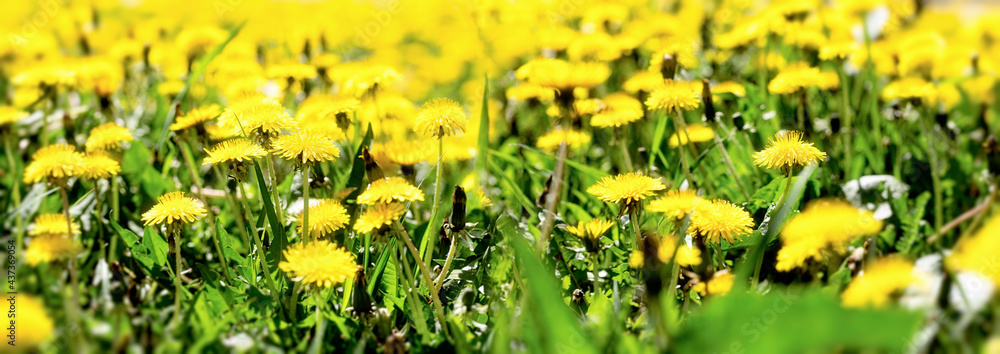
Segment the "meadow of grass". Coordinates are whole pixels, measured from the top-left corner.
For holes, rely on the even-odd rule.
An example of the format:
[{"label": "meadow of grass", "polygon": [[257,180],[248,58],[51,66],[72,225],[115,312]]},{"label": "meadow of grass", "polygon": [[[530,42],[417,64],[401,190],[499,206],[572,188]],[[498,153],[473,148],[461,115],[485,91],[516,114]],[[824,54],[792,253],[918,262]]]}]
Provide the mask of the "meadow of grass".
[{"label": "meadow of grass", "polygon": [[8,246],[6,300],[10,303],[4,352],[573,352],[801,353],[806,352],[999,352],[1000,219],[997,78],[1000,73],[1000,13],[905,0],[771,1],[629,0],[475,1],[43,0],[4,5],[0,43],[0,240]]}]

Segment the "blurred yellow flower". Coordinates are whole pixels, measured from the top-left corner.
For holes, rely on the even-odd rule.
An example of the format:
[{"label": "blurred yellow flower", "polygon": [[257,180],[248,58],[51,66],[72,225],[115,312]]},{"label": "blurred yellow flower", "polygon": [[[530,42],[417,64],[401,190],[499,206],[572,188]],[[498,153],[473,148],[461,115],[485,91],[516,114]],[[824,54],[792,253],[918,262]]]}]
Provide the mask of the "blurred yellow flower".
[{"label": "blurred yellow flower", "polygon": [[715,135],[715,133],[713,129],[702,124],[687,124],[684,134],[679,134],[676,132],[671,135],[668,141],[668,145],[672,147],[676,147],[680,145],[685,145],[690,141],[695,143],[709,141],[713,139]]},{"label": "blurred yellow flower", "polygon": [[735,278],[732,273],[727,270],[723,270],[715,273],[707,282],[700,282],[693,287],[693,289],[702,295],[721,295],[729,292],[733,286]]},{"label": "blurred yellow flower", "polygon": [[14,309],[14,315],[17,320],[16,344],[18,348],[30,351],[38,347],[44,343],[52,336],[54,325],[52,318],[48,315],[44,305],[40,297],[18,294],[16,301],[17,306]]},{"label": "blurred yellow flower", "polygon": [[17,108],[9,106],[0,106],[0,127],[13,123],[15,123],[27,117],[28,115],[27,113]]},{"label": "blurred yellow flower", "polygon": [[875,219],[872,213],[859,210],[848,203],[840,200],[819,200],[811,202],[800,214],[794,216],[781,231],[781,237],[784,245],[777,255],[776,269],[780,271],[787,271],[804,266],[809,259],[821,260],[825,251],[840,253],[844,252],[847,244],[857,237],[876,234],[882,230],[882,221]]},{"label": "blurred yellow flower", "polygon": [[[35,236],[71,236],[68,232],[68,224],[64,214],[58,213],[60,214],[43,214],[36,217],[34,226],[29,232],[30,235]],[[75,221],[72,225],[73,229],[73,235],[76,235],[80,233],[79,225]]]},{"label": "blurred yellow flower", "polygon": [[914,264],[904,259],[893,257],[885,257],[872,262],[864,271],[849,284],[842,294],[843,305],[847,307],[864,307],[868,306],[883,307],[887,305],[894,294],[912,284],[918,279],[914,274]]},{"label": "blurred yellow flower", "polygon": [[221,109],[219,105],[213,104],[193,109],[183,115],[176,118],[174,123],[170,125],[169,130],[176,131],[191,128],[204,123],[217,117],[221,114]]},{"label": "blurred yellow flower", "polygon": [[591,88],[604,82],[610,75],[610,69],[604,63],[582,62],[571,62],[555,59],[533,59],[516,70],[516,76],[520,79],[526,79],[530,83],[570,93],[574,88]]},{"label": "blurred yellow flower", "polygon": [[995,215],[971,237],[961,239],[956,246],[953,253],[947,258],[949,268],[974,271],[988,277],[996,284],[1000,285],[1000,267],[997,266],[998,258],[996,250],[1000,248],[1000,238],[996,237],[1000,232],[1000,215]]},{"label": "blurred yellow flower", "polygon": [[709,203],[696,195],[696,191],[692,190],[671,190],[666,193],[666,195],[650,202],[646,210],[652,212],[663,213],[666,217],[680,220],[690,213],[696,212],[698,207],[704,203]]},{"label": "blurred yellow flower", "polygon": [[882,91],[882,95],[883,99],[890,100],[896,99],[901,100],[913,99],[914,100],[919,100],[925,103],[932,101],[937,95],[934,85],[920,78],[912,77],[891,81]]},{"label": "blurred yellow flower", "polygon": [[551,152],[557,151],[560,145],[565,141],[568,149],[576,149],[581,147],[586,144],[590,143],[591,139],[590,135],[585,133],[573,130],[564,131],[560,128],[558,128],[538,138],[536,145],[539,148]]}]

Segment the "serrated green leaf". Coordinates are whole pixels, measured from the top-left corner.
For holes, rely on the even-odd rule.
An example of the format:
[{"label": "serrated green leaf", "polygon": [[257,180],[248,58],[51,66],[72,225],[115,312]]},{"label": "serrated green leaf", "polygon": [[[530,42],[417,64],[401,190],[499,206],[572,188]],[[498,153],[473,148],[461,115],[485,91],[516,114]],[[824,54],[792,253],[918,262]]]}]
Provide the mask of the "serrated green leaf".
[{"label": "serrated green leaf", "polygon": [[152,226],[146,226],[143,233],[142,242],[144,246],[150,250],[152,259],[157,266],[161,266],[165,265],[168,259],[169,249],[168,243],[155,231]]}]

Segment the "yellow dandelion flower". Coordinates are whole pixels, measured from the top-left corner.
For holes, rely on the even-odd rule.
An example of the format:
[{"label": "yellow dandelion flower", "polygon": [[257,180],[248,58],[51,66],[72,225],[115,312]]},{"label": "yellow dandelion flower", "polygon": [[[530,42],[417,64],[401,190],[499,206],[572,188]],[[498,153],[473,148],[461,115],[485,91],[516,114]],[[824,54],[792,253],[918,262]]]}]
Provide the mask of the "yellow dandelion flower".
[{"label": "yellow dandelion flower", "polygon": [[468,119],[461,105],[451,100],[444,98],[438,98],[425,103],[417,115],[414,129],[421,135],[439,138],[446,136],[454,136],[458,134],[464,133],[468,122]]},{"label": "yellow dandelion flower", "polygon": [[17,295],[17,305],[14,310],[17,321],[17,339],[16,344],[19,348],[30,349],[38,347],[49,339],[52,335],[54,328],[54,323],[47,313],[44,305],[41,299],[34,296],[26,295]]},{"label": "yellow dandelion flower", "polygon": [[96,127],[91,130],[86,142],[86,152],[104,151],[120,149],[123,142],[128,142],[133,140],[131,133],[125,128],[113,123],[105,123]]},{"label": "yellow dandelion flower", "polygon": [[787,271],[804,265],[809,259],[820,260],[824,251],[829,250],[836,252],[842,252],[847,243],[860,236],[872,235],[876,234],[882,230],[883,221],[875,219],[872,213],[859,210],[845,201],[835,200],[819,200],[811,202],[800,214],[793,217],[782,230],[781,235],[784,245],[778,254],[776,269],[780,271]]},{"label": "yellow dandelion flower", "polygon": [[357,265],[353,254],[333,243],[323,240],[312,241],[314,242],[296,244],[283,251],[286,261],[279,263],[279,268],[288,274],[295,281],[300,281],[306,284],[321,287],[328,287],[342,283],[349,277],[354,275]]},{"label": "yellow dandelion flower", "polygon": [[668,113],[673,113],[691,110],[700,107],[700,101],[697,88],[692,83],[683,81],[676,81],[669,79],[664,82],[653,89],[646,101],[645,104],[649,110],[662,110]]},{"label": "yellow dandelion flower", "polygon": [[847,287],[842,294],[843,305],[847,307],[864,307],[869,306],[882,307],[888,304],[894,294],[917,281],[917,277],[913,274],[914,266],[911,262],[901,258],[887,257],[872,262],[862,274],[854,279]]},{"label": "yellow dandelion flower", "polygon": [[[31,265],[35,265],[68,259],[75,256],[82,251],[82,247],[69,236],[49,234],[32,238],[25,251],[25,262]],[[65,229],[65,221],[63,228]]]},{"label": "yellow dandelion flower", "polygon": [[566,231],[580,238],[584,243],[589,251],[593,252],[600,249],[600,239],[614,224],[613,222],[600,219],[592,219],[591,221],[587,222],[580,221],[576,226],[566,226]]},{"label": "yellow dandelion flower", "polygon": [[560,145],[565,141],[569,149],[577,149],[591,142],[591,136],[585,133],[573,130],[564,131],[560,128],[558,128],[538,138],[536,146],[544,150],[552,152],[557,151]]},{"label": "yellow dandelion flower", "polygon": [[1000,215],[996,215],[971,237],[962,239],[955,248],[954,252],[948,258],[949,268],[975,271],[991,279],[996,284],[1000,285],[1000,270],[997,266],[997,257],[996,250],[1000,248],[1000,238],[996,237],[1000,232]]},{"label": "yellow dandelion flower", "polygon": [[758,166],[770,169],[775,169],[783,171],[790,171],[791,168],[798,166],[805,166],[811,163],[817,163],[827,157],[826,153],[820,151],[814,147],[812,143],[807,143],[802,140],[802,133],[795,131],[783,131],[778,133],[773,137],[769,139],[769,143],[767,148],[754,154],[754,164]]},{"label": "yellow dandelion flower", "polygon": [[322,135],[302,131],[297,133],[280,135],[272,142],[274,151],[280,156],[297,164],[303,164],[317,162],[335,161],[340,156],[340,152],[333,141]]},{"label": "yellow dandelion flower", "polygon": [[184,192],[180,191],[167,193],[157,198],[157,204],[141,215],[144,225],[154,225],[165,224],[169,225],[182,223],[188,224],[207,215],[207,210],[201,202],[193,198],[186,197]]},{"label": "yellow dandelion flower", "polygon": [[357,197],[357,203],[371,205],[378,203],[385,203],[415,201],[421,201],[425,198],[423,192],[419,189],[413,186],[405,179],[401,177],[387,177],[372,182],[366,191],[362,193]]},{"label": "yellow dandelion flower", "polygon": [[183,115],[176,118],[174,123],[170,125],[169,129],[173,131],[182,130],[197,126],[217,117],[221,114],[221,110],[220,105],[212,104],[207,106],[196,108],[189,111]]},{"label": "yellow dandelion flower", "polygon": [[272,137],[278,135],[284,130],[295,130],[298,126],[296,121],[290,116],[282,105],[275,100],[256,95],[250,95],[232,103],[220,118],[222,124],[230,129],[234,135],[243,135],[252,136],[264,143],[269,142]]},{"label": "yellow dandelion flower", "polygon": [[608,203],[622,203],[627,205],[638,203],[657,192],[666,188],[660,179],[643,175],[639,172],[634,172],[613,176],[604,177],[601,181],[587,189],[587,193],[597,196],[599,199]]},{"label": "yellow dandelion flower", "polygon": [[650,92],[661,85],[663,85],[665,81],[662,75],[659,71],[647,71],[643,70],[636,73],[622,84],[622,89],[629,93]]},{"label": "yellow dandelion flower", "polygon": [[[70,236],[67,229],[68,225],[65,215],[60,213],[61,214],[43,214],[36,217],[34,227],[29,231],[29,235],[42,237],[43,236]],[[75,221],[72,225],[73,229],[73,234],[76,235],[80,233],[79,225]]]},{"label": "yellow dandelion flower", "polygon": [[162,82],[157,85],[157,91],[160,95],[165,96],[176,96],[184,88],[185,82],[178,80],[168,80]]},{"label": "yellow dandelion flower", "polygon": [[883,90],[882,95],[883,99],[890,100],[896,99],[901,100],[913,99],[914,100],[920,100],[923,102],[931,102],[938,95],[933,84],[920,78],[912,77],[891,81]]},{"label": "yellow dandelion flower", "polygon": [[679,220],[683,219],[687,214],[695,212],[700,205],[706,201],[697,196],[695,190],[672,190],[667,192],[665,196],[652,201],[648,205],[646,210],[652,212],[662,213],[669,218],[673,218]]},{"label": "yellow dandelion flower", "polygon": [[389,203],[387,204],[378,204],[368,207],[358,218],[354,225],[353,229],[360,233],[368,233],[389,225],[400,218],[406,211],[404,205],[399,203]]},{"label": "yellow dandelion flower", "polygon": [[674,147],[681,145],[686,145],[689,141],[697,143],[709,141],[713,139],[715,135],[715,133],[713,129],[702,124],[690,124],[686,126],[684,134],[679,134],[676,132],[672,134],[668,141],[669,146]]},{"label": "yellow dandelion flower", "polygon": [[17,108],[9,106],[0,106],[0,126],[9,125],[7,124],[15,123],[28,116],[27,113]]},{"label": "yellow dandelion flower", "polygon": [[691,226],[695,233],[706,238],[708,242],[714,243],[720,242],[724,239],[733,245],[739,237],[751,233],[754,222],[752,217],[744,208],[723,200],[715,200],[700,206],[698,211],[692,215]]},{"label": "yellow dandelion flower", "polygon": [[24,169],[24,182],[30,184],[39,182],[45,179],[56,180],[76,176],[80,171],[81,165],[83,161],[83,154],[76,151],[73,146],[64,144],[57,144],[44,147],[35,152],[32,157],[32,162]]},{"label": "yellow dandelion flower", "polygon": [[610,75],[610,71],[606,64],[593,62],[569,62],[557,59],[533,59],[516,70],[517,79],[526,79],[530,83],[565,92],[571,92],[575,88],[591,88],[604,82]]},{"label": "yellow dandelion flower", "polygon": [[299,121],[299,131],[305,132],[309,132],[315,135],[322,136],[332,141],[339,141],[346,138],[345,132],[338,125],[337,121],[334,119],[315,119],[317,120]]},{"label": "yellow dandelion flower", "polygon": [[119,163],[106,155],[98,153],[99,154],[88,154],[84,157],[80,166],[79,177],[86,179],[99,179],[110,178],[119,174],[121,170],[121,167]]},{"label": "yellow dandelion flower", "polygon": [[207,155],[204,160],[204,164],[235,163],[239,163],[252,161],[256,158],[266,156],[268,152],[259,145],[245,138],[238,138],[225,141],[216,145],[211,149],[206,151]]},{"label": "yellow dandelion flower", "polygon": [[[335,231],[342,229],[350,220],[350,216],[347,213],[347,211],[338,201],[331,199],[310,200],[309,213],[310,219],[309,230],[310,234],[313,239],[330,234]],[[300,220],[298,228],[300,234],[304,234],[302,227],[302,221]]]},{"label": "yellow dandelion flower", "polygon": [[422,142],[410,140],[393,140],[384,144],[380,144],[373,146],[373,155],[377,161],[409,166],[431,159],[433,152],[427,149],[428,144]]},{"label": "yellow dandelion flower", "polygon": [[721,295],[729,292],[734,284],[735,277],[727,269],[714,274],[713,277],[706,282],[701,282],[695,285],[692,289],[703,295]]}]

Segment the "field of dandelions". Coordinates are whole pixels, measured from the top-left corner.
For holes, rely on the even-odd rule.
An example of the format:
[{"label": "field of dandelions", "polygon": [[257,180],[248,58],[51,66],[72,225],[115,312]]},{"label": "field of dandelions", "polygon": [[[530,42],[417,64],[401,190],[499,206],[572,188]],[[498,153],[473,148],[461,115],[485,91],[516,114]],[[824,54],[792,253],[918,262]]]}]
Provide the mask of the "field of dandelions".
[{"label": "field of dandelions", "polygon": [[453,0],[193,1],[38,0],[7,3],[0,12],[0,232],[7,254],[7,280],[0,294],[9,305],[1,352],[104,353],[108,352],[597,353],[1000,352],[1000,178],[1000,103],[996,100],[1000,70],[1000,11],[906,0],[750,1]]}]

